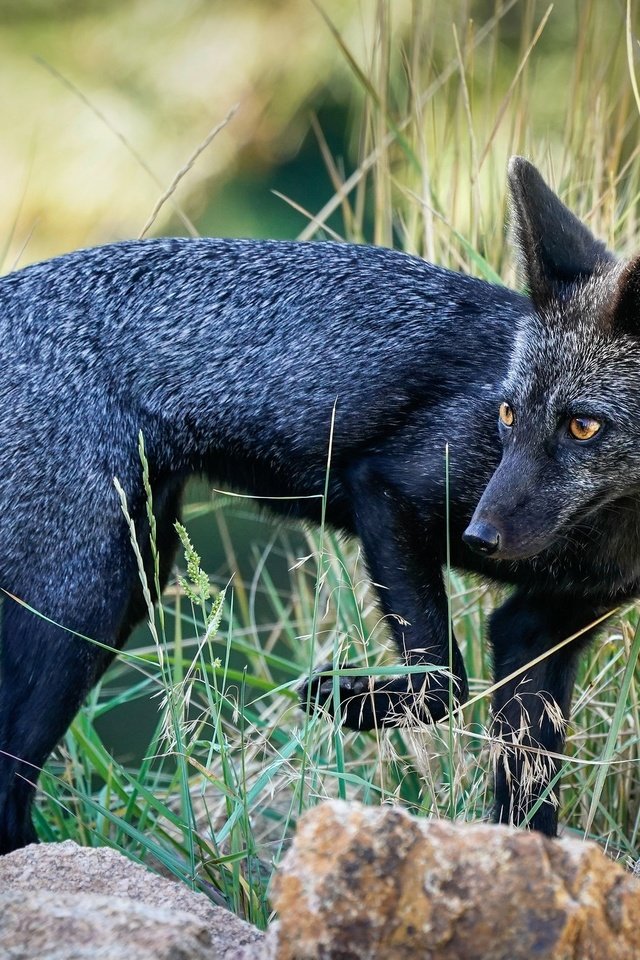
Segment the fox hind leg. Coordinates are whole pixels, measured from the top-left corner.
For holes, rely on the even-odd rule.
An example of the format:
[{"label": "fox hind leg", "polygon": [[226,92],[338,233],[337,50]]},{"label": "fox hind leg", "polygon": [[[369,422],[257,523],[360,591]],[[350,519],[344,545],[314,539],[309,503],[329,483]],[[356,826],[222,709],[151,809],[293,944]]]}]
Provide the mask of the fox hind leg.
[{"label": "fox hind leg", "polygon": [[64,734],[89,690],[104,670],[111,658],[108,653],[37,616],[6,596],[3,602],[0,666],[0,853],[5,853],[37,840],[31,818],[31,811],[37,778],[50,753]]}]

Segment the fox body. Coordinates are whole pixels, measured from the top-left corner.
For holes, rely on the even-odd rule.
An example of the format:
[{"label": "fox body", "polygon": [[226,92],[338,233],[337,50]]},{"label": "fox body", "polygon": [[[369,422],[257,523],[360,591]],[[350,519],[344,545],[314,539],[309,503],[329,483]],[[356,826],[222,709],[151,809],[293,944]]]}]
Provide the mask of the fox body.
[{"label": "fox body", "polygon": [[[30,811],[36,774],[112,658],[69,630],[119,649],[144,611],[135,561],[112,478],[118,477],[144,544],[145,502],[137,444],[142,430],[150,467],[164,585],[176,549],[173,528],[184,483],[194,472],[271,501],[271,507],[311,521],[318,520],[331,440],[326,518],[332,525],[360,538],[402,661],[430,669],[375,684],[345,676],[340,688],[343,721],[352,728],[441,719],[449,710],[451,668],[458,702],[468,695],[464,667],[456,644],[449,663],[448,614],[442,568],[446,558],[446,500],[452,564],[516,587],[490,621],[496,681],[503,679],[623,600],[640,593],[640,393],[640,344],[633,325],[636,285],[633,265],[622,268],[553,194],[526,160],[511,166],[517,240],[532,299],[391,250],[345,244],[166,239],[122,243],[75,253],[18,271],[0,280],[0,582],[5,593],[1,611],[0,756],[0,852],[35,840]],[[495,773],[495,818],[556,832],[555,761],[541,762],[536,746],[558,753],[565,733],[550,704],[568,716],[577,656],[594,631],[588,628],[579,638],[498,689],[494,699],[496,733],[504,742]],[[597,434],[585,443],[566,432],[574,419],[598,422]],[[327,682],[315,677],[310,694],[326,700]],[[513,420],[496,427],[501,403]],[[445,484],[445,446],[449,446],[449,480]],[[48,618],[34,616],[16,597]]]}]

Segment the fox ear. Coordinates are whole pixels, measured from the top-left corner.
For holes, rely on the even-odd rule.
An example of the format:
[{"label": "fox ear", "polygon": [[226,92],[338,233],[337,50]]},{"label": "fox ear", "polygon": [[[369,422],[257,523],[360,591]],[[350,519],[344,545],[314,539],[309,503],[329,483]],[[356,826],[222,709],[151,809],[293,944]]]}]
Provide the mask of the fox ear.
[{"label": "fox ear", "polygon": [[595,238],[584,224],[565,206],[548,186],[535,167],[524,158],[515,156],[509,161],[508,178],[513,204],[513,214],[515,238],[521,259],[529,292],[536,307],[541,307],[552,297],[562,295],[568,285],[590,276],[599,264],[614,262],[615,258],[608,252],[604,244]]},{"label": "fox ear", "polygon": [[616,331],[628,333],[636,337],[640,336],[640,255],[625,265],[620,274],[609,313],[612,328]]}]

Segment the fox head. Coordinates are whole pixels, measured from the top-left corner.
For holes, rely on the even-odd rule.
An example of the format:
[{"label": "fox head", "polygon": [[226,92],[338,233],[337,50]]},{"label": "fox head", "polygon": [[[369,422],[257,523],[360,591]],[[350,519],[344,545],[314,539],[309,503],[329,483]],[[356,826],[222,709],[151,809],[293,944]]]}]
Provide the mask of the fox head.
[{"label": "fox head", "polygon": [[534,309],[518,331],[496,418],[503,449],[502,459],[478,504],[463,538],[474,550],[497,559],[514,560],[538,554],[588,521],[603,505],[640,492],[640,258],[626,264],[619,262],[557,198],[530,162],[515,156],[509,164],[509,182],[512,196],[515,242]]}]

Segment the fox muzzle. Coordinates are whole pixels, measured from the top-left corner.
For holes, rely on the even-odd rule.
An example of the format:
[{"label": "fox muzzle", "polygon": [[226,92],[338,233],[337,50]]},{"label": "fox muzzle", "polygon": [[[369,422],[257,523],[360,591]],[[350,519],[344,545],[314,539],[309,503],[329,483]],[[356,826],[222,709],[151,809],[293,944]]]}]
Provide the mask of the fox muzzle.
[{"label": "fox muzzle", "polygon": [[479,554],[486,556],[491,556],[499,550],[501,538],[498,529],[489,523],[479,520],[472,520],[462,536],[463,541],[472,549]]},{"label": "fox muzzle", "polygon": [[487,486],[462,537],[464,543],[476,553],[495,560],[515,560],[533,556],[549,546],[557,529],[558,515],[555,502],[538,462],[522,455],[506,455],[503,459]]}]

